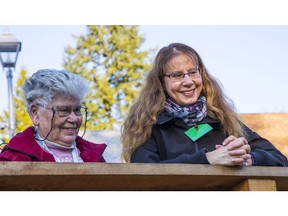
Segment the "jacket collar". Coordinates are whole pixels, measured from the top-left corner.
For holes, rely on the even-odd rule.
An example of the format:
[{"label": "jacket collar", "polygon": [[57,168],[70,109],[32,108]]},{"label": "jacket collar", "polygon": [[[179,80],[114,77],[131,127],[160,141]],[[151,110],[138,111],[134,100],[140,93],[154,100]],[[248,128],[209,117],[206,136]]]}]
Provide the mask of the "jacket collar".
[{"label": "jacket collar", "polygon": [[[44,151],[38,144],[35,140],[34,135],[34,127],[28,127],[27,129],[22,132],[15,135],[10,141],[6,148],[12,149],[14,150],[36,158],[37,160],[44,161],[55,161],[54,156]],[[76,142],[77,147],[80,151],[80,155],[82,158],[84,162],[104,162],[105,160],[102,156],[103,153],[106,148],[107,145],[103,143],[104,144],[95,144],[84,139],[78,136],[77,135]]]},{"label": "jacket collar", "polygon": [[105,143],[100,144],[96,144],[86,140],[78,136],[77,135],[76,142],[77,147],[80,151],[80,155],[84,162],[105,162],[105,158],[104,160],[103,154],[107,146]]},{"label": "jacket collar", "polygon": [[[163,125],[169,122],[177,120],[176,121],[178,120],[176,119],[180,120],[180,118],[173,116],[170,112],[169,114],[166,110],[164,111],[159,115],[156,123],[159,125]],[[199,122],[199,123],[203,124],[204,123],[213,124],[217,124],[220,122],[217,120],[215,120],[208,116],[207,115],[204,119]]]}]

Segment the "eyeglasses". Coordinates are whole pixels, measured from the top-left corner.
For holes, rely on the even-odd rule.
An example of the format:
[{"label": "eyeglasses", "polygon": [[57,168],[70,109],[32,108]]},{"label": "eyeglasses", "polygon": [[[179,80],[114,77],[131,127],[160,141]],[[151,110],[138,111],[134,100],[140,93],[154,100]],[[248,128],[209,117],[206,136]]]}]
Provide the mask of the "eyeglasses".
[{"label": "eyeglasses", "polygon": [[76,107],[74,108],[66,106],[60,107],[56,109],[57,108],[51,107],[53,108],[45,107],[44,105],[38,104],[37,105],[42,107],[48,109],[52,110],[54,113],[57,112],[59,117],[66,117],[70,115],[72,111],[73,111],[76,116],[82,116],[83,114],[87,114],[87,107],[83,106]]},{"label": "eyeglasses", "polygon": [[172,73],[169,75],[164,74],[164,76],[168,77],[170,79],[174,82],[180,82],[184,79],[185,75],[188,75],[189,78],[194,79],[199,78],[200,76],[200,70],[198,66],[197,68],[193,69],[191,69],[188,73],[176,72]]}]

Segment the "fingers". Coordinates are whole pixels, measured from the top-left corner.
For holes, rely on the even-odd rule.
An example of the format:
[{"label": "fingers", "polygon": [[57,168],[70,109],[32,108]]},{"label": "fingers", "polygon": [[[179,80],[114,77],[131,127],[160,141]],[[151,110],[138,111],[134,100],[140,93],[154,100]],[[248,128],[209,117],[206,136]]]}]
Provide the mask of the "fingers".
[{"label": "fingers", "polygon": [[235,145],[235,147],[237,146],[238,147],[242,145],[248,144],[247,140],[243,137],[240,137],[238,138],[234,136],[231,135],[225,139],[222,143],[223,146],[227,146],[231,144],[230,148],[233,148]]},{"label": "fingers", "polygon": [[248,155],[249,154],[251,153],[251,148],[249,144],[246,144],[242,146],[243,150],[244,148]]},{"label": "fingers", "polygon": [[246,154],[247,154],[246,149],[242,148],[237,148],[239,149],[231,150],[229,151],[229,155],[234,156],[242,156]]},{"label": "fingers", "polygon": [[245,166],[252,165],[252,161],[251,156],[252,155],[246,154],[240,157],[233,157],[232,159],[232,163],[235,165],[243,165]]},{"label": "fingers", "polygon": [[217,144],[216,144],[215,147],[217,149],[224,146]]},{"label": "fingers", "polygon": [[245,161],[244,162],[244,166],[252,166],[253,164],[252,158],[248,159]]},{"label": "fingers", "polygon": [[252,166],[253,165],[252,158],[250,154],[246,154],[243,158],[243,164],[241,165],[248,166]]},{"label": "fingers", "polygon": [[227,144],[226,145],[228,148],[228,150],[231,150],[242,147],[243,146],[248,144],[247,140],[243,137],[238,137],[240,138],[235,138]]},{"label": "fingers", "polygon": [[247,143],[246,145],[246,140],[244,139],[243,138],[241,142],[239,141],[240,144],[243,140],[243,142],[240,147],[232,150],[231,149],[230,151],[228,147],[229,152],[229,154],[232,158],[232,161],[234,165],[239,165],[250,166],[252,165],[252,161],[250,153],[251,152],[251,148],[249,144]]},{"label": "fingers", "polygon": [[246,154],[250,154],[251,152],[251,148],[249,144],[244,144],[246,145],[241,146],[238,148],[232,149],[231,151],[228,147],[228,150],[231,156],[240,156]]},{"label": "fingers", "polygon": [[210,164],[214,165],[216,164],[230,166],[238,165],[241,166],[248,166],[252,165],[252,161],[250,153],[251,152],[251,148],[247,141],[244,137],[236,137],[232,135],[228,137],[222,142],[222,146],[221,144],[216,144],[215,147],[215,151],[207,153],[206,155],[208,160]]},{"label": "fingers", "polygon": [[222,144],[223,145],[225,146],[228,145],[228,144],[236,139],[238,139],[234,136],[231,135],[225,139]]}]

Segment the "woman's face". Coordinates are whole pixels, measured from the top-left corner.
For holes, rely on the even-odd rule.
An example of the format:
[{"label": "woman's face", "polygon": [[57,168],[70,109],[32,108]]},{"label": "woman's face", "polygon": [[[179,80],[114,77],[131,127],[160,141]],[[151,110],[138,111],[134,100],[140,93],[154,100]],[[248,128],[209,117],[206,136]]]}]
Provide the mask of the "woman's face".
[{"label": "woman's face", "polygon": [[165,75],[170,75],[175,73],[180,74],[185,74],[191,72],[191,73],[197,71],[197,74],[192,78],[187,75],[185,75],[183,79],[181,77],[180,81],[176,81],[171,77],[164,76],[164,81],[165,89],[171,99],[176,103],[181,106],[185,106],[190,105],[196,102],[202,90],[203,86],[202,82],[202,78],[199,71],[195,70],[197,66],[190,58],[185,55],[178,55],[171,59],[168,66],[164,72]]},{"label": "woman's face", "polygon": [[[73,111],[67,116],[62,117],[58,115],[68,110],[69,114],[69,109],[76,110],[80,111],[81,105],[81,101],[65,97],[59,97],[56,99],[54,99],[52,103],[45,108],[41,106],[37,105],[31,105],[31,112],[32,120],[34,124],[37,128],[38,133],[44,138],[46,137],[49,132],[51,128],[51,119],[53,118],[52,129],[52,130],[47,139],[52,142],[65,146],[71,146],[75,140],[77,136],[82,123],[82,116],[76,115]],[[52,108],[56,111],[53,117],[53,113]],[[62,110],[60,112],[57,110]]]}]

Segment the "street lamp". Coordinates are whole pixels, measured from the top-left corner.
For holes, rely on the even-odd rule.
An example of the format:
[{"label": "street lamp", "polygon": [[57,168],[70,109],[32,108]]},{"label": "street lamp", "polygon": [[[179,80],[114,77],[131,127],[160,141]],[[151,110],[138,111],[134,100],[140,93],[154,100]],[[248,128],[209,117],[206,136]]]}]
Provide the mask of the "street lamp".
[{"label": "street lamp", "polygon": [[16,126],[15,120],[14,109],[14,100],[13,96],[12,77],[13,79],[12,68],[16,69],[15,68],[15,66],[17,61],[18,55],[21,50],[21,42],[20,42],[11,34],[10,34],[9,30],[4,30],[4,32],[0,37],[0,59],[3,69],[7,68],[7,73],[6,73],[8,88],[9,111],[9,132],[10,138],[14,135]]}]

